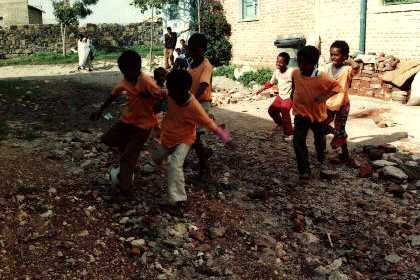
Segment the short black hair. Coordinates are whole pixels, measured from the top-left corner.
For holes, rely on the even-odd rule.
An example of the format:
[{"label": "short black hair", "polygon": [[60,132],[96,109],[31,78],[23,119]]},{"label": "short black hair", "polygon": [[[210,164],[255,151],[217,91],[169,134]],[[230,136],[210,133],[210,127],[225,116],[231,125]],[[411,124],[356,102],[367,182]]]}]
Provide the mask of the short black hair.
[{"label": "short black hair", "polygon": [[171,27],[167,27],[168,32],[169,31],[172,31],[172,28]]},{"label": "short black hair", "polygon": [[180,39],[180,42],[184,42],[185,43],[186,42],[185,39]]},{"label": "short black hair", "polygon": [[308,45],[300,49],[297,54],[297,60],[299,64],[302,62],[311,64],[315,65],[319,63],[318,62],[320,57],[320,52],[316,47]]},{"label": "short black hair", "polygon": [[141,70],[141,62],[142,64],[141,56],[135,51],[131,50],[127,50],[122,53],[118,59],[118,64],[119,68],[124,75],[125,76],[130,76],[131,72],[139,67]]},{"label": "short black hair", "polygon": [[81,33],[78,35],[79,40],[80,39],[86,38],[85,37],[85,35]]},{"label": "short black hair", "polygon": [[161,77],[163,76],[163,77],[167,75],[167,73],[166,69],[162,67],[159,67],[155,69],[154,72],[154,79],[158,79],[156,78]]},{"label": "short black hair", "polygon": [[197,48],[195,47],[201,48],[205,50],[207,49],[208,41],[205,35],[201,33],[195,33],[189,38],[188,42],[188,46],[191,48]]},{"label": "short black hair", "polygon": [[334,42],[333,43],[330,48],[330,49],[335,48],[339,49],[341,54],[346,57],[350,56],[349,55],[350,50],[349,46],[347,42],[340,40],[338,40]]},{"label": "short black hair", "polygon": [[290,60],[290,55],[286,52],[282,52],[277,56],[279,57],[283,57],[285,60],[286,64],[289,64]]},{"label": "short black hair", "polygon": [[190,91],[192,84],[192,78],[188,71],[184,70],[172,70],[167,76],[167,87],[169,96],[174,99],[177,104],[182,105],[186,103],[190,97]]}]

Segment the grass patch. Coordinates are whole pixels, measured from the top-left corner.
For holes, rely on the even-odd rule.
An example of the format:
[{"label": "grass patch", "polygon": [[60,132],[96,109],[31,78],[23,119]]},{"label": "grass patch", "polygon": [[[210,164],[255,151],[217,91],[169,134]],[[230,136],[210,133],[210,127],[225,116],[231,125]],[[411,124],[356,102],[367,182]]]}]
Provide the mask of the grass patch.
[{"label": "grass patch", "polygon": [[268,69],[260,69],[256,71],[248,72],[244,73],[244,75],[240,77],[239,81],[245,86],[249,87],[252,83],[257,83],[255,84],[261,85],[270,80],[272,76],[272,70]]},{"label": "grass patch", "polygon": [[[25,65],[39,65],[62,64],[72,64],[78,62],[78,55],[75,53],[71,53],[64,57],[62,54],[56,53],[39,53],[26,56],[24,56],[2,60],[0,60],[0,66]],[[124,50],[129,49],[135,50],[143,57],[148,56],[150,51],[148,46],[135,46],[137,47],[125,48],[109,48],[99,49],[95,51],[95,60],[116,60]],[[153,49],[153,54],[156,56],[162,54],[163,50],[162,46],[155,46]]]},{"label": "grass patch", "polygon": [[214,72],[214,76],[223,76],[233,80],[235,80],[234,73],[234,69],[235,71],[236,66],[232,65],[226,65],[218,67],[217,67]]}]

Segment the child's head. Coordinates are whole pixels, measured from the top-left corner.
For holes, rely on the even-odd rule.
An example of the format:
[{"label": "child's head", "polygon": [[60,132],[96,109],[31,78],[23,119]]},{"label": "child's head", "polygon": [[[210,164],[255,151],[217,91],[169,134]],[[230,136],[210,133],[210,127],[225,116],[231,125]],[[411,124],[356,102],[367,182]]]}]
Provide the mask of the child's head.
[{"label": "child's head", "polygon": [[287,69],[287,67],[290,61],[290,56],[289,54],[285,52],[281,52],[277,57],[276,65],[277,69],[278,69],[282,72],[286,71]]},{"label": "child's head", "polygon": [[172,32],[172,28],[171,27],[167,27],[167,32],[170,33]]},{"label": "child's head", "polygon": [[192,77],[187,71],[183,70],[172,70],[167,76],[167,87],[169,96],[174,99],[174,101],[179,105],[185,105],[190,98],[190,91],[192,84]]},{"label": "child's head", "polygon": [[193,58],[203,56],[206,51],[207,51],[207,47],[208,41],[205,35],[201,33],[194,33],[189,39],[188,43],[188,47],[189,53]]},{"label": "child's head", "polygon": [[120,70],[124,76],[125,79],[130,82],[137,82],[137,80],[141,72],[141,56],[136,52],[132,50],[126,50],[128,51],[124,51],[118,59],[118,65]]},{"label": "child's head", "polygon": [[335,67],[339,67],[343,65],[345,61],[349,58],[349,45],[344,41],[342,41],[338,40],[333,43],[330,48],[330,58],[332,63]]},{"label": "child's head", "polygon": [[154,79],[159,86],[163,86],[165,82],[167,74],[167,73],[166,69],[162,67],[159,67],[154,70]]},{"label": "child's head", "polygon": [[83,40],[85,38],[84,34],[80,33],[78,36],[79,40]]},{"label": "child's head", "polygon": [[180,43],[182,47],[186,47],[186,42],[183,38],[182,40],[181,38]]},{"label": "child's head", "polygon": [[316,47],[312,46],[306,46],[304,47],[298,51],[297,58],[298,65],[300,70],[303,75],[307,76],[311,76],[312,73],[317,65],[319,60],[320,54],[319,50]]},{"label": "child's head", "polygon": [[178,55],[181,53],[181,49],[180,48],[176,48],[175,51]]}]

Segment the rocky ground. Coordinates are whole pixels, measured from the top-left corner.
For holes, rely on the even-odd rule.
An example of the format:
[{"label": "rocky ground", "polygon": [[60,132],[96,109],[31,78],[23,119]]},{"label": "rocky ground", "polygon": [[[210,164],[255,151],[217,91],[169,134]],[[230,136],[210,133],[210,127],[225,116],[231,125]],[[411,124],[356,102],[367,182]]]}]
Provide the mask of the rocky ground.
[{"label": "rocky ground", "polygon": [[[198,186],[191,179],[196,174],[194,154],[190,157],[186,169],[189,200],[184,218],[173,217],[158,207],[166,188],[165,173],[150,161],[151,142],[141,154],[135,178],[135,196],[129,201],[116,200],[110,195],[107,169],[117,161],[114,152],[98,142],[99,135],[112,124],[120,109],[119,103],[109,110],[114,119],[91,123],[88,117],[108,94],[109,88],[72,82],[40,80],[36,81],[9,81],[0,88],[0,110],[5,121],[1,126],[0,165],[0,279],[330,279],[420,279],[420,155],[401,145],[355,145],[353,152],[355,160],[351,166],[337,164],[333,153],[328,172],[318,175],[314,166],[314,179],[305,183],[298,181],[292,145],[284,140],[281,131],[270,132],[271,122],[251,115],[246,112],[236,113],[223,106],[214,111],[218,123],[226,122],[232,129],[237,149],[227,150],[212,137],[207,140],[216,152],[212,160],[215,179],[206,186]],[[258,104],[239,88],[234,91],[219,88],[216,100],[237,100],[217,102],[222,105],[229,103]]]}]

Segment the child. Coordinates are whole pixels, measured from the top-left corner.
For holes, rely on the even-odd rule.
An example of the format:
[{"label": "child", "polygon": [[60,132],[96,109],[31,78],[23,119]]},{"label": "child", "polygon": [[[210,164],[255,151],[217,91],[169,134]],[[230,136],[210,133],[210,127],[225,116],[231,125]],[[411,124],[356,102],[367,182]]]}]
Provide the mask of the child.
[{"label": "child", "polygon": [[156,163],[161,164],[163,160],[167,159],[168,188],[169,204],[178,210],[187,199],[185,188],[185,180],[183,170],[184,161],[196,139],[196,130],[198,125],[206,128],[215,134],[225,143],[230,142],[230,136],[227,131],[217,126],[214,121],[210,118],[195,97],[190,94],[190,90],[192,83],[192,77],[186,70],[174,70],[167,75],[167,86],[169,93],[168,104],[169,102],[168,112],[162,124],[161,143],[156,151],[153,155],[153,159]]},{"label": "child", "polygon": [[141,58],[139,54],[134,51],[126,51],[118,58],[118,65],[121,71],[124,76],[124,80],[119,83],[114,89],[111,95],[105,102],[98,111],[91,115],[91,120],[98,120],[104,110],[119,96],[125,93],[128,95],[128,101],[123,110],[120,121],[115,124],[108,132],[103,135],[101,139],[104,144],[113,147],[118,147],[121,153],[119,168],[111,170],[111,179],[114,185],[119,187],[122,194],[129,195],[131,187],[134,170],[141,150],[144,144],[148,139],[151,129],[157,125],[157,120],[153,110],[156,100],[165,96],[166,92],[160,89],[151,77],[141,72]]},{"label": "child", "polygon": [[276,68],[270,81],[265,84],[264,87],[257,91],[256,94],[259,94],[265,90],[272,88],[275,85],[277,85],[277,95],[274,101],[269,108],[268,112],[271,117],[278,126],[283,126],[284,133],[286,137],[285,140],[290,141],[292,140],[293,130],[290,113],[292,106],[292,102],[290,98],[291,91],[292,87],[292,75],[293,69],[287,67],[290,61],[290,57],[288,53],[283,52],[278,55],[276,63]]},{"label": "child", "polygon": [[[340,85],[343,91],[327,100],[328,117],[325,122],[326,126],[326,134],[334,134],[334,137],[331,143],[332,148],[336,149],[340,147],[342,152],[339,156],[340,160],[347,162],[350,158],[347,143],[347,134],[345,129],[350,109],[349,90],[353,76],[358,74],[359,66],[356,62],[348,61],[349,55],[349,45],[344,41],[335,41],[330,48],[330,52],[331,64],[327,65],[326,71],[330,77],[336,80]],[[334,127],[329,125],[334,121]]]},{"label": "child", "polygon": [[320,73],[316,68],[320,55],[319,50],[312,46],[304,46],[298,53],[297,57],[299,69],[295,70],[292,75],[293,82],[292,89],[293,111],[295,115],[294,125],[295,124],[293,141],[297,162],[298,171],[301,179],[309,179],[311,174],[308,155],[308,150],[306,140],[309,128],[313,131],[318,161],[320,162],[322,170],[324,166],[326,143],[324,127],[323,123],[327,117],[326,102],[327,99],[341,91],[341,89],[337,81],[330,79],[327,74]]},{"label": "child", "polygon": [[[195,97],[207,113],[210,111],[212,98],[211,94],[212,86],[212,79],[213,67],[207,58],[203,57],[206,51],[208,42],[206,36],[200,33],[195,33],[190,38],[188,42],[188,48],[189,54],[192,60],[191,64],[188,70],[192,77],[192,83],[191,92]],[[199,174],[198,178],[204,182],[209,181],[211,177],[211,172],[208,160],[212,154],[212,150],[203,143],[202,139],[205,133],[205,130],[198,128],[196,140],[192,147],[196,151],[199,161]]]},{"label": "child", "polygon": [[[168,73],[166,69],[162,67],[159,67],[154,70],[154,79],[156,83],[161,89],[165,89],[165,87],[166,77]],[[167,98],[165,98],[156,103],[155,108],[155,113],[167,112],[167,106],[168,105]]]},{"label": "child", "polygon": [[188,62],[186,58],[185,54],[183,54],[181,49],[179,48],[178,48],[174,50],[177,54],[177,58],[175,60],[173,67],[173,69],[182,70],[187,70],[188,66]]}]

